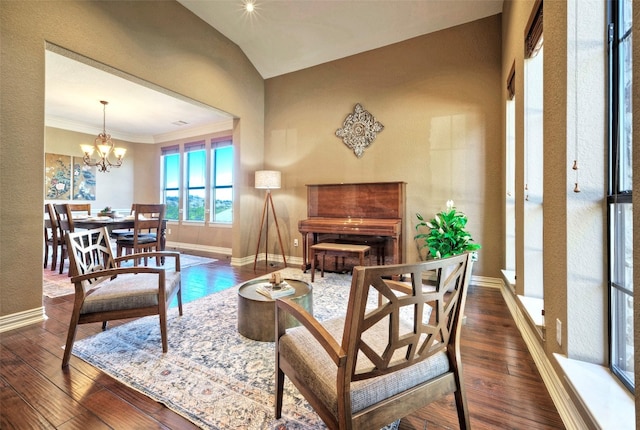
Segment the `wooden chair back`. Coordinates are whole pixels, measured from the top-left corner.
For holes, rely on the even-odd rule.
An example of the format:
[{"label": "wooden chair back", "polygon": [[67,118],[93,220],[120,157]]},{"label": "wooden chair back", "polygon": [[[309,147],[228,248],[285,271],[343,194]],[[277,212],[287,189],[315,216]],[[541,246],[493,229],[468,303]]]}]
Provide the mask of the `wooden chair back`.
[{"label": "wooden chair back", "polygon": [[134,217],[134,230],[135,234],[134,239],[134,252],[140,248],[138,241],[139,238],[150,234],[155,235],[156,239],[156,249],[160,251],[160,241],[161,237],[160,230],[165,216],[166,206],[165,204],[141,204],[137,203],[133,205]]},{"label": "wooden chair back", "polygon": [[[468,284],[471,276],[471,254],[465,253],[454,257],[417,263],[360,267],[354,268],[346,316],[320,323],[289,299],[279,299],[276,303],[276,418],[281,415],[284,374],[289,378],[330,428],[349,429],[354,428],[368,429],[379,428],[405,416],[447,393],[454,393],[461,429],[470,427],[465,397],[459,348],[462,322]],[[294,315],[305,328],[284,329],[287,314]]]},{"label": "wooden chair back", "polygon": [[49,203],[44,205],[44,211],[46,218],[44,226],[45,256],[44,254],[44,268],[48,267],[49,247],[52,247],[52,253],[51,270],[55,270],[57,266],[58,253],[59,249],[62,256],[62,248],[64,246],[64,242],[59,235],[59,230],[57,218],[53,204]]},{"label": "wooden chair back", "polygon": [[113,258],[107,227],[97,229],[83,230],[68,233],[65,238],[69,254],[71,281],[75,286],[74,306],[70,322],[62,365],[64,369],[69,363],[78,325],[87,323],[102,322],[105,330],[108,321],[154,315],[159,315],[160,329],[163,353],[168,351],[167,328],[167,311],[173,298],[177,297],[179,314],[182,315],[180,256],[179,252],[155,252],[144,255],[158,258],[159,254],[174,259],[175,269],[144,267],[118,267],[118,262],[138,258],[134,255]]},{"label": "wooden chair back", "polygon": [[65,232],[74,232],[74,224],[73,219],[75,214],[85,214],[89,216],[91,215],[91,204],[70,204],[55,204],[54,206],[59,227],[63,238]]},{"label": "wooden chair back", "polygon": [[[111,269],[116,267],[107,229],[102,228],[92,230],[80,231],[69,236],[67,240],[68,251],[70,263],[70,276],[76,276],[83,275],[103,270]],[[94,286],[108,278],[101,277],[99,278],[91,278],[83,281],[83,287],[86,289]]]},{"label": "wooden chair back", "polygon": [[[354,269],[342,344],[347,356],[347,368],[349,372],[345,374],[345,383],[372,378],[411,366],[449,348],[455,348],[456,336],[466,295],[467,267],[467,254],[453,259],[435,260],[424,263],[389,266],[364,267],[359,266]],[[376,324],[384,324],[389,335],[381,346],[381,339],[375,338],[375,348],[366,334]],[[376,306],[372,306],[375,298],[379,299]]]},{"label": "wooden chair back", "polygon": [[[123,249],[130,249],[134,253],[138,253],[144,251],[149,251],[154,249],[157,251],[162,250],[162,239],[161,228],[163,224],[166,208],[166,204],[141,204],[137,203],[132,205],[132,212],[134,212],[134,230],[129,234],[124,234],[119,236],[117,240],[118,256],[122,255]],[[133,264],[138,264],[136,259]],[[158,258],[158,264],[161,264]]]}]

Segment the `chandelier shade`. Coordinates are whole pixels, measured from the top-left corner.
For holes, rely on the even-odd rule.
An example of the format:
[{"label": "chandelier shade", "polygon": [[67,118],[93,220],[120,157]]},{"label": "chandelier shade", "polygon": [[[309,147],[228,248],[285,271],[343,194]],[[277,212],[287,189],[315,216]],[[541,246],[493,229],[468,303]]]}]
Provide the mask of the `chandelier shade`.
[{"label": "chandelier shade", "polygon": [[[110,135],[106,133],[106,109],[107,101],[100,101],[103,106],[103,130],[94,141],[93,145],[87,144],[80,145],[83,153],[83,160],[85,165],[97,167],[100,172],[108,172],[111,167],[120,167],[126,152],[126,148],[115,147]],[[95,151],[98,158],[92,160],[92,156]],[[111,154],[115,158],[114,162],[110,159]]]}]

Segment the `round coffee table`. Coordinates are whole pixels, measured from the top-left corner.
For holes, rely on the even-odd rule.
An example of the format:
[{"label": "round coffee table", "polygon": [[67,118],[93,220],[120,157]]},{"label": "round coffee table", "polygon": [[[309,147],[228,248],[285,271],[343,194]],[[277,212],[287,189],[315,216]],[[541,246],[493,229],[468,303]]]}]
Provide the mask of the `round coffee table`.
[{"label": "round coffee table", "polygon": [[[256,288],[260,285],[268,285],[268,279],[256,279],[248,282],[240,286],[238,290],[238,332],[248,338],[259,341],[268,341],[273,342],[275,339],[275,300],[271,299],[256,291]],[[307,282],[291,279],[284,279],[288,284],[295,288],[295,293],[284,297],[292,299],[313,315],[313,308],[312,287]],[[287,315],[286,328],[293,327],[300,324],[292,317]]]}]

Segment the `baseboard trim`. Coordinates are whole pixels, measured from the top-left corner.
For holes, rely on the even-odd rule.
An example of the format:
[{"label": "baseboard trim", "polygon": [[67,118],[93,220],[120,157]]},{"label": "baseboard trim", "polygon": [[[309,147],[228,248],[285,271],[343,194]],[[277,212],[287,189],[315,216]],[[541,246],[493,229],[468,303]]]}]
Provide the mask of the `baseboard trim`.
[{"label": "baseboard trim", "polygon": [[575,405],[571,400],[569,395],[562,382],[545,353],[542,347],[538,336],[534,332],[526,318],[519,307],[513,294],[504,283],[502,283],[501,290],[503,297],[516,324],[530,352],[545,385],[567,430],[580,430],[593,427],[587,425]]},{"label": "baseboard trim", "polygon": [[40,307],[32,309],[0,317],[0,333],[19,328],[29,325],[39,323],[47,319],[45,312],[44,307]]},{"label": "baseboard trim", "polygon": [[208,253],[224,255],[231,255],[231,248],[220,247],[205,245],[187,243],[175,242],[168,242],[164,245],[166,250],[177,250],[194,251]]}]

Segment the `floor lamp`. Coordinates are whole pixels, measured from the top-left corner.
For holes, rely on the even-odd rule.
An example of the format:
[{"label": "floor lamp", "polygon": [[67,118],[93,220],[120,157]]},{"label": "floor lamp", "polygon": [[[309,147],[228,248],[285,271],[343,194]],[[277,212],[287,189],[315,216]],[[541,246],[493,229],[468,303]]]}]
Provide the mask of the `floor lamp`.
[{"label": "floor lamp", "polygon": [[263,170],[255,172],[255,188],[266,190],[257,245],[254,261],[254,272],[255,270],[259,252],[262,233],[263,228],[265,224],[265,214],[266,216],[265,256],[265,267],[268,267],[268,239],[269,235],[268,231],[269,225],[269,205],[271,209],[277,231],[279,242],[285,267],[286,267],[286,259],[283,246],[276,214],[272,199],[271,190],[281,188],[281,172],[277,171]]}]

